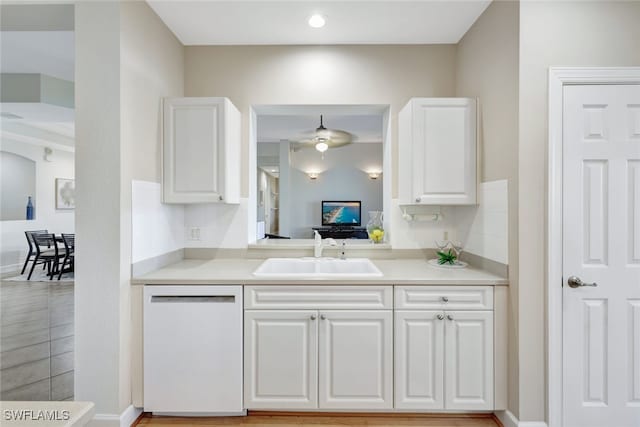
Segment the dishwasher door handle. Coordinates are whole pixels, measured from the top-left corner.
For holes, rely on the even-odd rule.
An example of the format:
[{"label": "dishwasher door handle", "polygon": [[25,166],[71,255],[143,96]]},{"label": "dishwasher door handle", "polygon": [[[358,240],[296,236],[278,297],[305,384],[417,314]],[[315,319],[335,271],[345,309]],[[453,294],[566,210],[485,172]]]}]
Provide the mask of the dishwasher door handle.
[{"label": "dishwasher door handle", "polygon": [[154,296],[151,296],[150,302],[153,303],[235,303],[235,295],[212,295],[208,296],[188,295],[158,295]]}]

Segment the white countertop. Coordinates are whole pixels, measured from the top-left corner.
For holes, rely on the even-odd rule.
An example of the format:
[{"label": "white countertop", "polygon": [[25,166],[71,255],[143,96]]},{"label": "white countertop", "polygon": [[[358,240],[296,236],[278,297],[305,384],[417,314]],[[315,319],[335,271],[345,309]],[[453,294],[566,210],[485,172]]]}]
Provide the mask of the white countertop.
[{"label": "white countertop", "polygon": [[92,419],[94,412],[94,405],[92,402],[70,401],[2,401],[0,404],[0,425],[8,427],[26,426],[77,427],[84,426]]},{"label": "white countertop", "polygon": [[344,284],[357,285],[508,285],[507,279],[482,270],[470,267],[463,269],[448,269],[430,266],[425,259],[374,259],[370,260],[383,272],[383,277],[351,278],[347,277],[337,278],[263,278],[254,276],[253,271],[265,260],[261,259],[222,259],[206,260],[186,259],[182,261],[132,279],[133,285],[149,284],[196,285],[200,284],[253,285],[266,284],[291,285],[307,284],[320,285]]}]

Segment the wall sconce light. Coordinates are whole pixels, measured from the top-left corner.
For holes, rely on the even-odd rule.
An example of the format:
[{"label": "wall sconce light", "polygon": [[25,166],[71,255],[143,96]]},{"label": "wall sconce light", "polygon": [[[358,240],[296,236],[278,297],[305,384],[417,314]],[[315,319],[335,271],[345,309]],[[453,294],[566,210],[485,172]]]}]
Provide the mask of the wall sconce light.
[{"label": "wall sconce light", "polygon": [[309,179],[312,180],[316,180],[318,178],[319,174],[315,172],[309,172],[308,175]]},{"label": "wall sconce light", "polygon": [[45,147],[43,151],[43,160],[47,162],[51,162],[51,160],[50,158],[53,153],[53,150],[49,147]]},{"label": "wall sconce light", "polygon": [[368,172],[368,175],[370,179],[375,180],[379,178],[381,174],[380,172]]}]

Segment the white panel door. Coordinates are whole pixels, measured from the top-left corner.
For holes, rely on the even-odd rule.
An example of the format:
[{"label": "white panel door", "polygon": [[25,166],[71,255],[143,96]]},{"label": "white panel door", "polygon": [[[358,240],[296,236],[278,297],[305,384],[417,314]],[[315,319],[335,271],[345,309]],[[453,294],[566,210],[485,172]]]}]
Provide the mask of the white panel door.
[{"label": "white panel door", "polygon": [[415,203],[436,204],[475,204],[477,180],[476,173],[476,100],[465,98],[418,98],[413,101],[412,143],[413,165],[413,195]]},{"label": "white panel door", "polygon": [[[590,85],[586,86],[565,86],[563,114],[563,375],[563,426],[568,427],[640,427],[640,85]],[[568,285],[573,275],[582,281],[571,280],[574,287]]]},{"label": "white panel door", "polygon": [[245,408],[250,409],[317,409],[317,361],[318,327],[317,312],[308,310],[266,311],[255,311],[245,310]]},{"label": "white panel door", "polygon": [[320,409],[391,409],[393,405],[392,393],[393,389],[392,380],[392,312],[387,310],[366,311],[321,311],[320,316],[319,405]]},{"label": "white panel door", "polygon": [[442,311],[396,311],[394,320],[395,338],[395,408],[424,410],[429,409],[444,409],[444,389],[443,385],[444,371],[444,316]]},{"label": "white panel door", "polygon": [[493,410],[493,380],[494,376],[493,345],[493,311],[446,311],[445,316],[445,408],[455,410]]}]

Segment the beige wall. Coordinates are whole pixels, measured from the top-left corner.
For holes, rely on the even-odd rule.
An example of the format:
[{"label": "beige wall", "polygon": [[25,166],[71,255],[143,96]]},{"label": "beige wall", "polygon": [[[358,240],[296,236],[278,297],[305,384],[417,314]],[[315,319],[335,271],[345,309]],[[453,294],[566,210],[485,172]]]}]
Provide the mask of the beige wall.
[{"label": "beige wall", "polygon": [[84,2],[76,5],[76,107],[76,150],[78,259],[76,274],[76,398],[96,402],[96,414],[117,417],[131,404],[131,309],[130,298],[131,252],[131,179],[160,180],[159,158],[160,100],[162,96],[183,96],[183,47],[145,2]]},{"label": "beige wall", "polygon": [[520,360],[519,383],[519,418],[524,421],[539,421],[545,418],[545,347],[545,226],[547,189],[546,180],[547,116],[547,80],[548,68],[554,66],[640,66],[640,2],[601,1],[597,2],[552,2],[522,1],[520,7],[520,85],[519,108],[519,234],[519,356]]},{"label": "beige wall", "polygon": [[[223,47],[216,46],[186,47],[185,74],[185,96],[228,96],[243,115],[242,180],[242,197],[248,197],[248,150],[249,108],[255,104],[334,104],[338,103],[373,104],[391,104],[391,109],[394,159],[397,159],[396,124],[397,113],[412,96],[453,96],[455,89],[455,45],[418,45],[414,46],[245,46]],[[394,164],[393,194],[397,194],[397,164]]]},{"label": "beige wall", "polygon": [[145,2],[125,2],[122,7],[121,53],[122,137],[126,147],[130,150],[133,179],[155,182],[161,182],[160,153],[161,112],[160,98],[167,96],[182,96],[184,84],[184,47]]},{"label": "beige wall", "polygon": [[518,324],[517,259],[518,251],[518,102],[519,2],[493,2],[468,31],[458,45],[456,59],[456,96],[467,97],[476,97],[480,99],[480,140],[481,182],[507,179],[509,184],[509,270],[510,294],[508,338],[509,342],[509,398],[508,405],[511,412],[518,417],[518,357],[517,336]]}]

